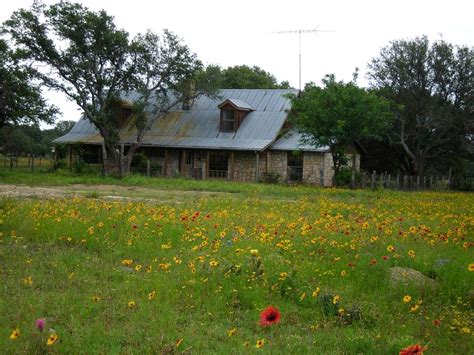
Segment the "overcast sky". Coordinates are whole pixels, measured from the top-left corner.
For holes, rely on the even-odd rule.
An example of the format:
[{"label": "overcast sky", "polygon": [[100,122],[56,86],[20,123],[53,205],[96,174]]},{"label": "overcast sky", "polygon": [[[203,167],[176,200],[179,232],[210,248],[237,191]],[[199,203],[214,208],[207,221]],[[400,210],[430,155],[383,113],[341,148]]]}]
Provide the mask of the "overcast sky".
[{"label": "overcast sky", "polygon": [[[113,0],[84,0],[80,2],[93,10],[104,9],[115,18],[118,26],[127,30],[131,35],[151,29],[158,33],[165,27],[180,36],[205,64],[217,64],[223,67],[245,64],[251,66],[256,65],[276,76],[279,81],[288,80],[293,87],[298,88],[298,34],[275,34],[280,31],[322,29],[336,32],[307,33],[302,35],[302,82],[318,82],[325,74],[334,73],[339,80],[349,81],[356,66],[360,69],[360,85],[366,85],[365,74],[367,63],[381,51],[379,50],[393,40],[412,38],[426,34],[432,41],[441,38],[454,44],[474,46],[474,2],[466,0],[437,1],[413,0],[384,1],[358,0],[269,1],[249,0],[224,1],[202,0],[156,0],[152,1],[140,0],[127,1]],[[80,115],[75,106],[59,94],[47,93],[48,97],[63,111],[63,119],[77,120]],[[0,21],[7,19],[15,9],[31,6],[32,0],[1,0],[0,5]],[[44,1],[49,4],[55,1]]]}]

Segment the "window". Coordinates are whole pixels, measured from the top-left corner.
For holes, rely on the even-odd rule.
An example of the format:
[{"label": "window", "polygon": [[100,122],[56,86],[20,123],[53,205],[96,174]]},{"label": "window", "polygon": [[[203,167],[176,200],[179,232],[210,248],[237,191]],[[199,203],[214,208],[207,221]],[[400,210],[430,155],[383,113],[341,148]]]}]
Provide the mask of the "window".
[{"label": "window", "polygon": [[231,110],[222,110],[222,122],[221,131],[231,132],[235,131],[235,111]]},{"label": "window", "polygon": [[288,152],[287,160],[288,170],[288,181],[291,182],[302,182],[303,180],[303,154],[295,154],[292,152]]},{"label": "window", "polygon": [[194,152],[192,151],[188,151],[186,155],[185,163],[186,165],[190,165],[193,166],[194,164]]},{"label": "window", "polygon": [[228,152],[214,151],[209,153],[209,177],[214,178],[227,178],[228,166]]}]

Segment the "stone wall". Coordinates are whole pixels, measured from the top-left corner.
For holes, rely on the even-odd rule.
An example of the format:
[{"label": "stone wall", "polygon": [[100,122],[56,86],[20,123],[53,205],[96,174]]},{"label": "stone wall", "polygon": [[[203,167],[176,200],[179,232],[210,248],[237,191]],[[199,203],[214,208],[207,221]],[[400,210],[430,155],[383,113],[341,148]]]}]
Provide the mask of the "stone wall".
[{"label": "stone wall", "polygon": [[[234,172],[232,176],[232,172],[231,153],[229,153],[229,165],[228,169],[229,179],[232,179],[236,181],[249,182],[254,182],[256,178],[257,165],[256,154],[255,152],[241,151],[234,151]],[[263,177],[266,171],[266,153],[264,152],[259,154],[259,171],[260,177]]]},{"label": "stone wall", "polygon": [[333,185],[333,181],[334,171],[332,154],[330,153],[324,153],[324,186],[329,187]]},{"label": "stone wall", "polygon": [[167,149],[164,158],[160,158],[163,167],[162,170],[162,175],[166,177],[174,177],[179,175],[179,156],[180,150],[174,149]]},{"label": "stone wall", "polygon": [[303,182],[317,185],[321,185],[321,172],[325,173],[324,161],[324,157],[323,153],[309,152],[303,152]]},{"label": "stone wall", "polygon": [[[332,186],[332,181],[334,173],[332,155],[329,153],[303,152],[303,183],[318,185],[321,183],[321,169],[323,172],[324,187]],[[232,152],[229,152],[228,165],[228,180],[232,180],[244,182],[254,182],[256,178],[256,153],[252,151],[234,151],[234,171],[232,171]],[[287,182],[288,172],[288,151],[272,151],[268,150],[259,154],[259,168],[260,178],[263,179],[267,173],[274,172],[280,174],[279,182]],[[179,161],[183,153],[183,149],[167,149],[167,159],[161,156],[149,157],[149,159],[162,165],[162,176],[171,177],[180,175],[180,171]],[[195,170],[200,170],[201,174],[198,178],[203,178],[207,167],[207,150],[186,150],[194,152],[194,163],[192,167],[190,165],[184,165],[184,171],[181,175],[188,177],[192,177],[190,173],[191,167]],[[360,165],[360,155],[356,155],[356,166],[359,171]],[[350,165],[352,160],[348,160]]]},{"label": "stone wall", "polygon": [[270,173],[274,172],[280,174],[280,181],[287,181],[287,163],[288,161],[287,156],[288,152],[284,151],[267,151],[268,163],[267,168],[267,172]]}]

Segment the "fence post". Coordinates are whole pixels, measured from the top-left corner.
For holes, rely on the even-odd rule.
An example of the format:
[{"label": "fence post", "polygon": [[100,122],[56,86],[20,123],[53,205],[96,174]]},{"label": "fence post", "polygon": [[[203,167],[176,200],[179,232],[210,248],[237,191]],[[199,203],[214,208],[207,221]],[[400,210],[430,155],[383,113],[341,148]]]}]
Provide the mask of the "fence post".
[{"label": "fence post", "polygon": [[362,177],[361,184],[361,186],[364,190],[366,187],[366,173],[364,170]]},{"label": "fence post", "polygon": [[31,172],[34,173],[34,154],[31,154]]},{"label": "fence post", "polygon": [[391,183],[391,174],[388,174],[387,179],[387,188],[390,189]]},{"label": "fence post", "polygon": [[430,176],[429,185],[429,189],[432,189],[433,187],[433,176]]},{"label": "fence post", "polygon": [[407,190],[408,180],[408,176],[406,175],[404,175],[403,180],[403,190]]},{"label": "fence post", "polygon": [[452,182],[451,184],[452,176],[452,168],[450,168],[448,174],[448,182],[447,189],[450,190],[452,189]]},{"label": "fence post", "polygon": [[420,177],[421,176],[417,175],[416,180],[416,189],[419,190],[420,188]]},{"label": "fence post", "polygon": [[10,171],[14,170],[13,169],[13,157],[10,157]]},{"label": "fence post", "polygon": [[324,187],[324,170],[322,169],[319,170],[320,174],[320,186],[323,187]]},{"label": "fence post", "polygon": [[147,163],[147,176],[150,176],[150,162],[147,158],[146,165]]},{"label": "fence post", "polygon": [[354,189],[355,187],[355,174],[354,170],[352,170],[351,179],[351,189]]},{"label": "fence post", "polygon": [[376,171],[374,170],[371,177],[371,189],[374,190],[375,190],[376,185],[375,187],[376,180],[375,182],[376,176]]}]

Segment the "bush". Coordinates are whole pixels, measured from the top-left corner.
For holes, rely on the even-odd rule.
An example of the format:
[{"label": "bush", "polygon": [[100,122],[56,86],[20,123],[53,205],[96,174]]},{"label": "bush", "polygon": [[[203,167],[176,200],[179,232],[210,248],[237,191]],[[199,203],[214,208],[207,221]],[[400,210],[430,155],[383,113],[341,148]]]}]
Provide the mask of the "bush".
[{"label": "bush", "polygon": [[280,173],[273,171],[271,171],[267,173],[264,179],[265,184],[266,183],[275,184],[279,182],[281,175]]},{"label": "bush", "polygon": [[131,166],[132,170],[139,173],[146,173],[147,165],[147,161],[148,159],[146,155],[142,153],[135,153],[132,159]]},{"label": "bush", "polygon": [[77,160],[74,164],[73,170],[75,173],[82,174],[96,174],[100,173],[101,169],[101,168],[100,164],[89,164],[82,160]]},{"label": "bush", "polygon": [[[352,173],[352,168],[347,167],[339,170],[339,171],[335,176],[335,185],[337,186],[346,187],[350,187],[351,185]],[[360,183],[362,179],[362,175],[359,171],[355,171],[355,183],[356,185],[360,184]]]}]

